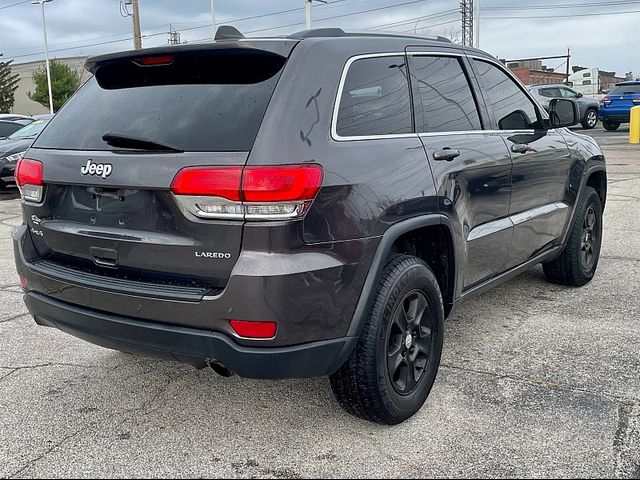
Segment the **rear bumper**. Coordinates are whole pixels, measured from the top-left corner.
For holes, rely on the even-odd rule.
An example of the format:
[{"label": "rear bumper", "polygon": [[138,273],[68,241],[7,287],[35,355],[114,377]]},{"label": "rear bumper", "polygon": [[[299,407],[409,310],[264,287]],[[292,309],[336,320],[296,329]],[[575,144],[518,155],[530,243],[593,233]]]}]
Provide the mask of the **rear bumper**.
[{"label": "rear bumper", "polygon": [[39,325],[54,327],[79,338],[101,346],[133,353],[140,353],[183,362],[199,367],[204,366],[209,361],[219,362],[242,377],[267,379],[316,377],[333,374],[345,362],[355,345],[358,337],[347,337],[289,347],[273,348],[258,348],[242,347],[223,334],[209,331],[137,320],[94,311],[55,300],[39,293],[29,292],[24,297],[27,308]]},{"label": "rear bumper", "polygon": [[630,111],[609,111],[601,109],[599,113],[599,120],[607,120],[615,122],[624,123],[628,123],[630,120]]}]

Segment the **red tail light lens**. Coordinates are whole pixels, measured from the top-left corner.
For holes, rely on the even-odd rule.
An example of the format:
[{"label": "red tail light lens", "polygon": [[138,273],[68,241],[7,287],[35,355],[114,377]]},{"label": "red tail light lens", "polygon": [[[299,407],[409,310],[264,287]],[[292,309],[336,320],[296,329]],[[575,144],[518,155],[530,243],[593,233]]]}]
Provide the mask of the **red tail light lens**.
[{"label": "red tail light lens", "polygon": [[240,167],[190,167],[179,171],[172,183],[171,188],[181,206],[196,216],[204,218],[216,218],[258,220],[284,220],[302,217],[307,211],[322,185],[323,171],[319,164],[303,165]]},{"label": "red tail light lens", "polygon": [[610,104],[612,100],[609,98],[606,97],[601,100],[601,103],[606,105]]},{"label": "red tail light lens", "polygon": [[16,182],[19,187],[29,184],[30,185],[43,186],[43,164],[39,161],[23,158],[18,161],[16,166],[15,175]]},{"label": "red tail light lens", "polygon": [[637,98],[633,98],[632,101],[635,104],[640,104],[640,97],[635,97]]},{"label": "red tail light lens", "polygon": [[245,169],[243,177],[242,191],[244,202],[292,202],[304,200],[313,200],[322,184],[323,173],[321,167],[317,165],[302,166],[266,167],[249,167]]},{"label": "red tail light lens", "polygon": [[230,325],[232,328],[239,336],[247,338],[266,339],[275,337],[277,329],[277,324],[274,322],[246,321],[236,320],[231,320]]},{"label": "red tail light lens", "polygon": [[39,161],[23,158],[17,162],[15,173],[15,179],[24,200],[30,202],[38,203],[42,200],[43,194],[43,164]]},{"label": "red tail light lens", "polygon": [[183,169],[179,172],[173,181],[171,188],[174,194],[179,195],[202,196],[214,196],[224,198],[233,201],[240,201],[240,190],[242,174],[242,167],[192,167]]}]

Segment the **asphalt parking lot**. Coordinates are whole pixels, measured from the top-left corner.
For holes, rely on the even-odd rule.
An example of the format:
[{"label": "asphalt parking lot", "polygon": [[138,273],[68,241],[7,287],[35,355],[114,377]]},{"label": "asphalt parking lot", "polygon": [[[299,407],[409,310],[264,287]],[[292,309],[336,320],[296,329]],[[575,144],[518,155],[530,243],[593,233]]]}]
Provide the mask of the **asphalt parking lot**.
[{"label": "asphalt parking lot", "polygon": [[573,477],[640,478],[640,146],[627,145],[628,128],[612,133],[598,128],[591,133],[602,143],[609,164],[609,194],[605,215],[604,243],[599,270],[593,282],[580,290],[547,284],[539,267],[461,306],[447,322],[443,363],[430,398],[415,419],[396,427],[381,427],[347,416],[333,399],[326,379],[271,382],[217,377],[212,371],[118,353],[97,347],[52,329],[36,326],[23,305],[13,262],[10,234],[22,222],[16,195],[0,195],[0,477],[265,477],[278,478],[323,477]]}]

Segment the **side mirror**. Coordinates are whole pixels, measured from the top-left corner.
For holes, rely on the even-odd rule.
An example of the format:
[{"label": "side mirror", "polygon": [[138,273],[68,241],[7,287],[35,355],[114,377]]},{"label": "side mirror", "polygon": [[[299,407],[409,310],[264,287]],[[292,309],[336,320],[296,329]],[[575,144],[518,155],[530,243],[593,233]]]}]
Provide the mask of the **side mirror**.
[{"label": "side mirror", "polygon": [[552,128],[557,128],[573,126],[578,122],[578,110],[577,105],[574,101],[567,99],[552,99],[550,103],[549,109],[550,123]]},{"label": "side mirror", "polygon": [[583,97],[583,93],[579,92],[577,92],[577,98],[581,98]]}]

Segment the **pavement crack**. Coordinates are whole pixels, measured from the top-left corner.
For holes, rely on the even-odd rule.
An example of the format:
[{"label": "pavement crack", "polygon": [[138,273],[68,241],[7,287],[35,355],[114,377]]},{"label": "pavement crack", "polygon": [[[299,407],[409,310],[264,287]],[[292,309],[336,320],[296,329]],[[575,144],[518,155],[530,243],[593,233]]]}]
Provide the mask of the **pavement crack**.
[{"label": "pavement crack", "polygon": [[599,258],[609,260],[625,261],[636,262],[640,262],[640,258],[635,258],[623,256],[602,256]]},{"label": "pavement crack", "polygon": [[47,363],[21,366],[0,366],[0,368],[13,369],[13,371],[37,369],[51,367],[59,366],[79,368],[92,369],[105,369],[110,370],[114,368],[110,366],[88,365],[76,364],[72,363],[52,362]]},{"label": "pavement crack", "polygon": [[2,319],[0,319],[0,323],[5,323],[25,317],[31,314],[27,313],[24,313],[22,314],[21,314],[6,318]]},{"label": "pavement crack", "polygon": [[440,367],[463,371],[476,374],[490,376],[499,379],[506,379],[514,381],[544,388],[551,390],[559,390],[596,396],[605,398],[626,404],[631,404],[640,401],[639,399],[625,397],[605,392],[599,392],[581,388],[567,386],[552,382],[540,380],[531,379],[519,376],[507,374],[503,374],[487,371],[472,369],[467,367],[452,365],[441,363]]},{"label": "pavement crack", "polygon": [[[618,424],[613,441],[613,450],[615,457],[615,478],[637,478],[637,473],[640,469],[640,460],[633,454],[631,444],[633,440],[635,430],[639,427],[640,419],[640,403],[634,404],[620,404],[618,408]],[[626,458],[628,454],[628,461]]]},{"label": "pavement crack", "polygon": [[55,450],[60,447],[65,443],[74,438],[84,431],[88,429],[91,425],[86,425],[72,433],[64,437],[46,450],[44,453],[33,459],[28,461],[27,464],[12,474],[11,474],[6,478],[14,478],[16,477],[29,468],[34,465]]}]

